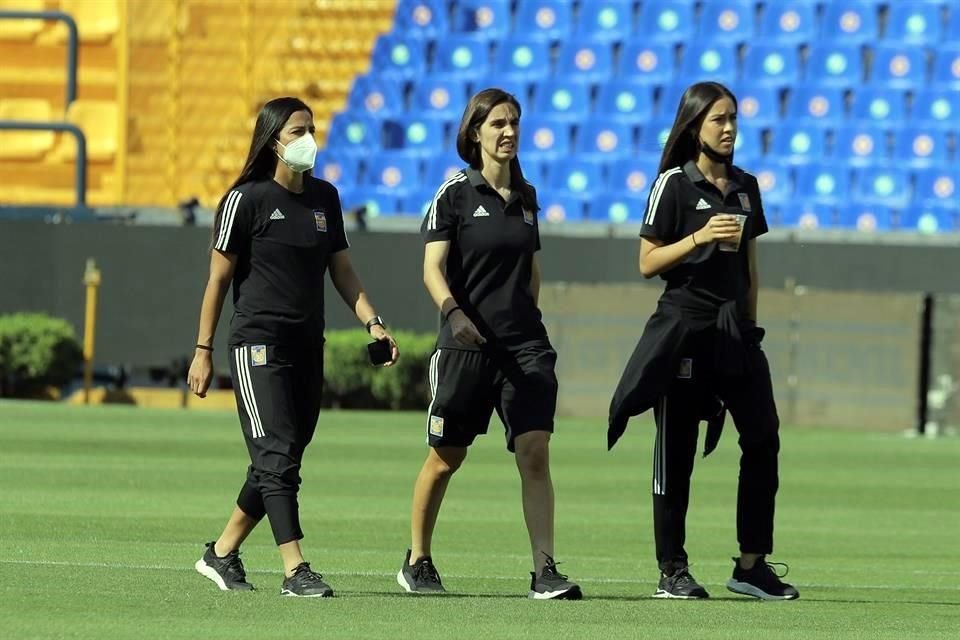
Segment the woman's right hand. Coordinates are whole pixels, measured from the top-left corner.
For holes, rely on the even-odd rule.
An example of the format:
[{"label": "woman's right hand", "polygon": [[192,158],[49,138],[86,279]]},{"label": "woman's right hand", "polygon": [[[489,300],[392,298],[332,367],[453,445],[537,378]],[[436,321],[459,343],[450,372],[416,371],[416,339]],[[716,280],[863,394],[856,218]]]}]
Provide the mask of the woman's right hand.
[{"label": "woman's right hand", "polygon": [[703,227],[695,232],[694,240],[698,245],[714,242],[735,241],[740,233],[740,226],[735,216],[731,215],[720,214],[711,217]]},{"label": "woman's right hand", "polygon": [[194,357],[188,372],[187,383],[190,390],[200,398],[204,398],[212,380],[213,372],[212,357],[209,351],[201,350],[197,350]]},{"label": "woman's right hand", "polygon": [[462,310],[458,308],[453,311],[447,318],[450,325],[452,334],[455,340],[466,345],[478,345],[483,344],[487,341],[479,332],[475,325],[466,315]]}]

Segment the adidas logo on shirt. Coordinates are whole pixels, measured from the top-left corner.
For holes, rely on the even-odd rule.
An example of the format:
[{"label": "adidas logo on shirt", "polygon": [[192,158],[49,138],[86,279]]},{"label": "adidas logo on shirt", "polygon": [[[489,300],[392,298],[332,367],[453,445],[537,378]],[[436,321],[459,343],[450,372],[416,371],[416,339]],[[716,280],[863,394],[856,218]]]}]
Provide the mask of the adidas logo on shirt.
[{"label": "adidas logo on shirt", "polygon": [[271,220],[284,220],[285,218],[284,214],[278,209],[275,209],[273,213],[271,214],[270,219]]},{"label": "adidas logo on shirt", "polygon": [[473,217],[489,217],[489,212],[482,206],[484,205],[479,205],[473,214]]},{"label": "adidas logo on shirt", "polygon": [[711,205],[702,198],[700,198],[696,206],[696,210],[703,210],[710,209]]}]

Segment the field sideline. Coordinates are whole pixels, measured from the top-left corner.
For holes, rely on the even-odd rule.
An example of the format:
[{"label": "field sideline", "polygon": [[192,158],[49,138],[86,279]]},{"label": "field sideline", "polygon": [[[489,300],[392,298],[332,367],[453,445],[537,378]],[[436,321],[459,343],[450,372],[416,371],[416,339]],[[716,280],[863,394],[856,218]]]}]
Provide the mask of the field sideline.
[{"label": "field sideline", "polygon": [[337,591],[337,598],[322,601],[280,598],[280,563],[266,523],[244,545],[244,558],[255,593],[222,593],[192,570],[204,542],[217,536],[243,478],[247,458],[234,412],[71,406],[0,401],[0,638],[459,638],[793,638],[866,639],[955,638],[960,628],[960,439],[912,440],[893,434],[784,428],[775,560],[787,562],[802,599],[791,603],[761,603],[730,594],[724,587],[736,549],[734,522],[737,448],[732,427],[713,456],[698,461],[687,536],[693,572],[715,597],[705,603],[650,600],[656,584],[649,491],[652,432],[648,422],[636,420],[613,454],[605,451],[604,420],[559,420],[552,451],[558,510],[557,554],[562,568],[584,586],[583,602],[528,602],[530,562],[520,508],[518,478],[497,422],[473,450],[449,489],[435,540],[434,558],[452,595],[434,599],[402,595],[394,577],[408,542],[410,492],[425,451],[420,413],[325,412],[307,456],[301,500],[307,557]]}]

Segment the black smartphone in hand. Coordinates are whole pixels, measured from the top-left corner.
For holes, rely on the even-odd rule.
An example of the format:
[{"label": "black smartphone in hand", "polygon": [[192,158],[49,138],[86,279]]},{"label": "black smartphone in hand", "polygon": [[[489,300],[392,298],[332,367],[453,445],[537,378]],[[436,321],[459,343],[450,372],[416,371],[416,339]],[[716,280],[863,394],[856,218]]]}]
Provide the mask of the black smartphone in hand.
[{"label": "black smartphone in hand", "polygon": [[385,364],[391,361],[392,357],[392,348],[390,342],[385,340],[375,340],[367,345],[368,354],[371,365],[376,366]]}]

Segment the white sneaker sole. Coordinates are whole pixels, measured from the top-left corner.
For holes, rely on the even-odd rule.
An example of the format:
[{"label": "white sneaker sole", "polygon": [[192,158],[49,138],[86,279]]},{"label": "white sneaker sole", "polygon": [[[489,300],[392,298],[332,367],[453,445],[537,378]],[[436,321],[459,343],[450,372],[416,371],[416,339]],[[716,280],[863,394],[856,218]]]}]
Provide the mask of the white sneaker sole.
[{"label": "white sneaker sole", "polygon": [[401,569],[397,574],[396,578],[397,582],[406,592],[420,596],[437,596],[446,594],[445,590],[436,590],[418,591],[412,588],[403,576],[403,570]]},{"label": "white sneaker sole", "polygon": [[738,581],[731,578],[726,585],[727,589],[732,592],[753,597],[764,600],[771,600],[775,601],[782,600],[793,600],[798,598],[798,595],[779,596],[767,593],[752,584]]},{"label": "white sneaker sole", "polygon": [[684,595],[676,595],[666,591],[658,590],[650,597],[658,599],[670,599],[693,600],[704,600],[709,599],[709,595],[702,596]]},{"label": "white sneaker sole", "polygon": [[332,598],[333,594],[328,595],[322,594],[303,595],[297,594],[283,588],[280,593],[281,596],[286,597],[314,598]]},{"label": "white sneaker sole", "polygon": [[194,564],[197,572],[214,582],[221,591],[229,591],[229,589],[220,575],[211,567],[204,562],[202,558]]},{"label": "white sneaker sole", "polygon": [[542,593],[531,590],[528,594],[529,599],[539,600],[562,599],[578,600],[582,598],[582,593],[579,587],[573,587],[571,588],[560,591],[544,592]]}]

